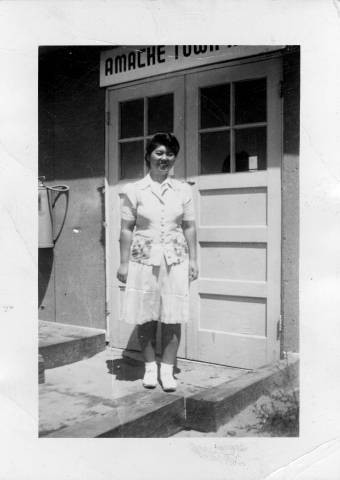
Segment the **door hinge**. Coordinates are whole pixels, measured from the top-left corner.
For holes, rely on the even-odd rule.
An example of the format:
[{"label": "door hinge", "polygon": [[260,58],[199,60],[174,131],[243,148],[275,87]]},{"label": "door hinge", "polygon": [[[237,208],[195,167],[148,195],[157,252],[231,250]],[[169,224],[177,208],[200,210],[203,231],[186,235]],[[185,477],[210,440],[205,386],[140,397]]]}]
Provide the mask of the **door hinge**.
[{"label": "door hinge", "polygon": [[277,322],[277,340],[279,340],[281,336],[282,332],[282,317],[280,314],[279,319]]},{"label": "door hinge", "polygon": [[106,125],[110,125],[111,123],[111,118],[110,111],[107,111],[106,114]]},{"label": "door hinge", "polygon": [[110,314],[111,313],[108,308],[108,303],[109,302],[105,301],[105,317],[108,317]]}]

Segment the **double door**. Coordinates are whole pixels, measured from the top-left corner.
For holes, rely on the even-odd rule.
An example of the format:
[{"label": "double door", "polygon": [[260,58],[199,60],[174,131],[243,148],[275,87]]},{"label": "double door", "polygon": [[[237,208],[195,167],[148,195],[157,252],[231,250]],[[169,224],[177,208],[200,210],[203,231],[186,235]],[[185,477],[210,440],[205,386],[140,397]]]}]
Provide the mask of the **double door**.
[{"label": "double door", "polygon": [[180,74],[166,79],[150,81],[131,86],[116,88],[108,91],[108,106],[111,120],[107,130],[108,172],[107,216],[108,222],[107,268],[108,286],[109,333],[111,345],[121,348],[139,349],[135,328],[120,321],[125,287],[114,277],[119,264],[119,196],[125,183],[139,179],[145,175],[144,152],[147,140],[158,131],[172,131],[179,140],[181,147],[173,172],[176,177],[188,180],[192,186],[195,205],[198,236],[199,279],[191,284],[190,293],[191,314],[189,323],[183,330],[179,356],[194,360],[253,369],[279,358],[280,287],[281,185],[280,175],[281,155],[281,103],[279,95],[280,75],[280,60],[274,59],[243,65],[226,66],[193,73]]}]

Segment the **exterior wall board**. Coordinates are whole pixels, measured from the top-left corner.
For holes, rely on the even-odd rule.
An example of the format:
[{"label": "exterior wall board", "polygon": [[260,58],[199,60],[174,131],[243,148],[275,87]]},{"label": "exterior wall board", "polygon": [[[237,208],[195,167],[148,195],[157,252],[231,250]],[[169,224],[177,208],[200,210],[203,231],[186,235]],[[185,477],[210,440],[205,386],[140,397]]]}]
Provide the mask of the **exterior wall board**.
[{"label": "exterior wall board", "polygon": [[299,244],[299,137],[300,103],[300,58],[299,51],[293,49],[291,53],[287,53],[283,58],[283,88],[284,102],[283,107],[284,121],[283,142],[284,148],[282,166],[282,308],[283,330],[283,350],[299,352],[299,328],[298,324],[299,318]]},{"label": "exterior wall board", "polygon": [[[66,184],[70,186],[69,203],[66,220],[62,232],[51,254],[40,251],[39,271],[41,282],[39,286],[40,308],[39,315],[42,319],[105,329],[105,239],[103,223],[104,219],[104,195],[103,190],[105,171],[105,91],[99,88],[99,48],[77,47],[58,47],[50,56],[42,49],[39,74],[39,119],[40,123],[39,136],[39,175],[46,175],[47,184]],[[65,209],[65,196],[61,196],[55,206],[55,228],[58,233]]]},{"label": "exterior wall board", "polygon": [[[80,325],[98,328],[105,328],[105,264],[104,247],[102,231],[103,225],[102,214],[102,191],[103,177],[95,177],[67,180],[70,187],[70,205],[67,221],[55,248],[55,270],[56,284],[55,288],[56,304],[56,321],[64,323]],[[56,220],[57,229],[61,222],[64,212],[64,206],[61,202],[56,212]]]}]

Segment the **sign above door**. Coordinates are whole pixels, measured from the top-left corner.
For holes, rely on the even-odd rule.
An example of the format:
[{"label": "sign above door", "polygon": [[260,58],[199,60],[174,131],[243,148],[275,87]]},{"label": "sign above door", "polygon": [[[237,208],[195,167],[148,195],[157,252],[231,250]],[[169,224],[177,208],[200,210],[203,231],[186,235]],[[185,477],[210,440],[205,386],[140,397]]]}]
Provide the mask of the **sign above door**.
[{"label": "sign above door", "polygon": [[100,87],[104,87],[123,83],[147,77],[204,65],[229,60],[256,55],[282,49],[284,46],[277,45],[257,46],[223,45],[150,45],[146,46],[124,46],[101,52],[100,67]]}]

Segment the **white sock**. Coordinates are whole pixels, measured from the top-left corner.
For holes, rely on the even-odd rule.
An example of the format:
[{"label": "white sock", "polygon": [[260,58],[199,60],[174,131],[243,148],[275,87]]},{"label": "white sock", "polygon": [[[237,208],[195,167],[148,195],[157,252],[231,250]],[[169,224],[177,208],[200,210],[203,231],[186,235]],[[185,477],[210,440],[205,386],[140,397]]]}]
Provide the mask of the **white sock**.
[{"label": "white sock", "polygon": [[176,389],[176,380],[173,375],[173,371],[174,365],[170,364],[166,364],[162,362],[161,364],[160,371],[160,377],[164,391],[175,391]]},{"label": "white sock", "polygon": [[143,379],[143,383],[144,387],[149,388],[155,388],[157,384],[157,380],[158,372],[157,364],[154,360],[153,362],[145,362],[145,371]]},{"label": "white sock", "polygon": [[157,365],[156,361],[151,361],[153,362],[145,362],[145,370],[150,370],[157,367]]},{"label": "white sock", "polygon": [[161,362],[160,369],[160,374],[165,377],[172,378],[170,379],[174,378],[173,375],[174,365]]}]

